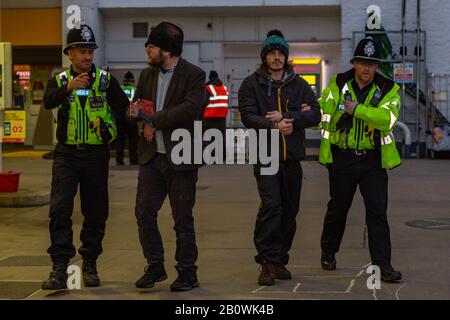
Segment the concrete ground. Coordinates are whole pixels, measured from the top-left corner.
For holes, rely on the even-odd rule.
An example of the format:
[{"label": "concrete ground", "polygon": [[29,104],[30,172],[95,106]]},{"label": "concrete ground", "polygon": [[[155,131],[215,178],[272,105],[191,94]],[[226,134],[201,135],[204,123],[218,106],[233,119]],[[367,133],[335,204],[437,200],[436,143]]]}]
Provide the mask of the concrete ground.
[{"label": "concrete ground", "polygon": [[[49,245],[48,224],[48,205],[20,208],[0,208],[0,299],[262,299],[450,299],[450,160],[405,160],[403,165],[390,173],[390,191],[389,216],[393,249],[393,265],[402,271],[404,279],[398,284],[382,284],[379,290],[369,290],[366,284],[368,277],[366,269],[370,262],[364,229],[364,208],[361,196],[357,192],[350,212],[341,250],[337,255],[338,269],[332,273],[320,269],[320,237],[328,196],[327,171],[315,161],[302,162],[304,177],[300,211],[297,221],[297,230],[288,267],[295,275],[291,281],[277,281],[275,286],[262,287],[257,284],[259,270],[253,259],[255,252],[252,237],[259,200],[251,166],[213,166],[200,169],[195,215],[199,251],[198,274],[201,286],[189,292],[171,293],[168,287],[177,275],[174,268],[175,236],[169,205],[167,201],[160,212],[159,223],[166,251],[166,267],[169,279],[146,291],[135,289],[134,283],[143,273],[145,264],[138,238],[134,210],[137,176],[137,167],[116,168],[112,160],[110,170],[110,213],[104,243],[104,252],[98,261],[102,287],[52,292],[40,290],[40,284],[48,275],[51,263],[45,252]],[[4,157],[4,169],[21,170],[21,189],[49,191],[51,176],[51,161],[27,155],[22,157]],[[73,213],[74,243],[80,247],[79,234],[82,221],[78,195]],[[405,223],[418,219],[425,228],[411,227]],[[81,266],[81,262],[77,256],[72,263]]]}]

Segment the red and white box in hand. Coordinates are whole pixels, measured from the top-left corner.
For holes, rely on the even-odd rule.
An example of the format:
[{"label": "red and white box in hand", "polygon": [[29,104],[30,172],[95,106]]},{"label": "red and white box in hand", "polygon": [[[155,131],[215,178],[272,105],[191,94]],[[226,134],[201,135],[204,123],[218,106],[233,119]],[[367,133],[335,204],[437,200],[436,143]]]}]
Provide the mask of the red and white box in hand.
[{"label": "red and white box in hand", "polygon": [[155,113],[153,101],[145,99],[140,99],[136,101],[136,102],[139,112],[145,116],[144,118],[153,116]]}]

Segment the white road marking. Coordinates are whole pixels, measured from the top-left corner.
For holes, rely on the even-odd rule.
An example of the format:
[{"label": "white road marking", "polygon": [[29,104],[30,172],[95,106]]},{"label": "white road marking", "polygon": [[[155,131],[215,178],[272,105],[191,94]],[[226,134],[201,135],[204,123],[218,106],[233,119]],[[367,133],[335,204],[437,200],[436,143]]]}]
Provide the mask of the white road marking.
[{"label": "white road marking", "polygon": [[33,296],[42,291],[42,289],[40,289],[35,292],[27,296],[26,299],[29,298],[33,297]]},{"label": "white road marking", "polygon": [[442,228],[450,228],[450,224],[439,224],[441,225],[431,226],[426,227],[426,229]]},{"label": "white road marking", "polygon": [[367,264],[361,267],[361,269],[364,269],[373,264],[371,263],[367,263]]},{"label": "white road marking", "polygon": [[378,300],[377,296],[376,295],[376,290],[374,287],[373,292],[373,294],[374,300]]},{"label": "white road marking", "polygon": [[254,294],[266,287],[267,286],[262,286],[257,289],[251,292]]},{"label": "white road marking", "polygon": [[357,277],[359,277],[363,274],[365,270],[361,270],[356,276]]},{"label": "white road marking", "polygon": [[[367,267],[371,265],[371,263],[368,263],[360,267],[344,267],[350,269],[356,269],[361,270],[355,275],[352,276],[355,277],[351,279],[349,285],[345,291],[298,291],[299,287],[300,287],[301,283],[297,283],[291,293],[312,294],[346,294],[350,293],[355,284],[356,279],[362,276],[365,272]],[[334,275],[330,276],[318,275],[293,275],[293,278],[308,278],[312,279],[331,278],[349,278],[353,275]],[[251,292],[254,294],[287,294],[291,292],[287,291],[260,291],[266,286],[263,286]],[[295,267],[298,268],[318,268],[311,266],[306,266],[290,265],[291,268]],[[377,299],[375,292],[374,293],[374,298]]]},{"label": "white road marking", "polygon": [[439,220],[431,220],[427,219],[429,220],[422,220],[426,222],[439,223],[447,224],[447,222],[443,222]]},{"label": "white road marking", "polygon": [[397,300],[401,300],[399,298],[399,294],[398,296],[400,289],[401,289],[408,283],[404,283],[403,285],[396,290],[395,296]]},{"label": "white road marking", "polygon": [[355,279],[352,279],[349,286],[345,292],[346,294],[351,292],[351,290],[355,283]]}]

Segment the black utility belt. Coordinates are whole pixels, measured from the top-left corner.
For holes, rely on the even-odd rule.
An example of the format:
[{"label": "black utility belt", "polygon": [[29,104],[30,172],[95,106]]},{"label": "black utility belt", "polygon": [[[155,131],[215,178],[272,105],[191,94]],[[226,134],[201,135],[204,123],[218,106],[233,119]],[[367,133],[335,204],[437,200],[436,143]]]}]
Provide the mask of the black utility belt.
[{"label": "black utility belt", "polygon": [[380,151],[376,149],[373,149],[361,150],[346,148],[348,149],[341,149],[338,147],[334,145],[331,146],[331,147],[333,151],[342,153],[355,155],[360,156],[379,153]]},{"label": "black utility belt", "polygon": [[60,144],[65,148],[66,148],[74,150],[82,150],[80,151],[87,150],[102,150],[108,147],[104,144],[73,144],[75,145],[69,144]]}]

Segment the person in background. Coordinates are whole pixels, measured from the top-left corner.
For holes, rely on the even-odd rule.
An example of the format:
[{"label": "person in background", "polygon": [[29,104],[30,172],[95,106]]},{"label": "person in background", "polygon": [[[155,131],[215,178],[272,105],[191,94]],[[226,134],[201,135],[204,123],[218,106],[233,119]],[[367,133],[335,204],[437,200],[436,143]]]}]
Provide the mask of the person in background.
[{"label": "person in background", "polygon": [[[129,161],[130,165],[138,165],[137,155],[137,151],[138,129],[136,123],[132,121],[117,121],[117,129],[116,152],[116,165],[124,165],[124,152],[126,141],[128,142]],[[123,83],[121,87],[127,96],[129,101],[133,101],[134,96],[136,91],[136,87],[134,85],[135,80],[133,75],[129,70],[124,77]]]}]

